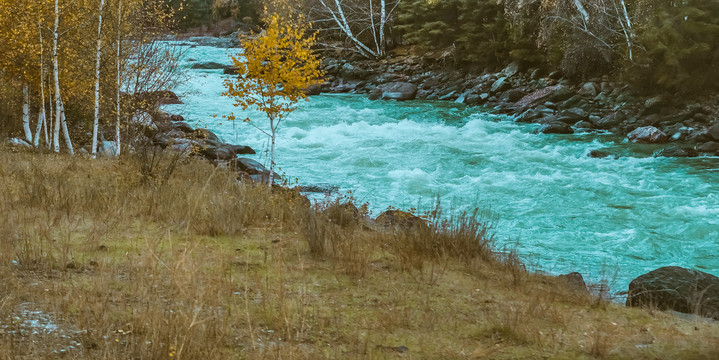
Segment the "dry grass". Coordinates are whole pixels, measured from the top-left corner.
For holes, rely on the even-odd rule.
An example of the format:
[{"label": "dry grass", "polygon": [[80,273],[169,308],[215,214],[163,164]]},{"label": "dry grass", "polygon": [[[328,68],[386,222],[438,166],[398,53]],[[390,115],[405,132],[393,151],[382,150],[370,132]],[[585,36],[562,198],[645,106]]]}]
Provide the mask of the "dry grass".
[{"label": "dry grass", "polygon": [[700,321],[688,321],[662,313],[623,308],[571,290],[552,278],[524,272],[514,259],[494,253],[486,225],[472,215],[420,229],[381,228],[359,221],[338,225],[293,192],[238,184],[233,175],[196,160],[182,162],[167,182],[143,180],[136,160],[96,161],[4,151],[0,171],[0,307],[0,357],[10,359],[67,358],[90,359],[385,359],[400,358],[423,359],[592,359],[712,359],[719,358],[719,325]]}]

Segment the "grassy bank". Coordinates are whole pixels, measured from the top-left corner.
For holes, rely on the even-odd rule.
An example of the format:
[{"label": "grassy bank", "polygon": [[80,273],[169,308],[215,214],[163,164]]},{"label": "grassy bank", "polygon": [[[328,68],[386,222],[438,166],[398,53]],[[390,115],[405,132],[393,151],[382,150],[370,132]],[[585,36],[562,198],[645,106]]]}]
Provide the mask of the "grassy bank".
[{"label": "grassy bank", "polygon": [[199,160],[179,163],[172,174],[171,158],[149,169],[136,159],[91,160],[1,151],[0,174],[0,354],[6,359],[69,358],[94,359],[393,359],[519,359],[530,358],[557,359],[609,358],[632,359],[714,359],[719,357],[719,326],[699,320],[691,321],[656,311],[625,308],[572,289],[555,278],[527,273],[512,257],[495,253],[483,223],[469,215],[435,227],[384,228],[356,220],[352,214],[313,211],[306,200],[293,192],[237,183],[234,176]]}]

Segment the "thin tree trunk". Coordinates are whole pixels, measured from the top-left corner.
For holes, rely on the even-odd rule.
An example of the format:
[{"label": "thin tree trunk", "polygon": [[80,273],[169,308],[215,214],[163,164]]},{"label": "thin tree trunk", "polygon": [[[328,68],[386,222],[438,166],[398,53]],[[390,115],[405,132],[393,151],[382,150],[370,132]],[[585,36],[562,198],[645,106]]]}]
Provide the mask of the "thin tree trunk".
[{"label": "thin tree trunk", "polygon": [[46,134],[46,144],[47,142],[47,136],[46,117],[45,102],[44,79],[45,79],[44,62],[44,51],[41,25],[42,24],[38,23],[39,36],[40,40],[40,71],[41,107],[38,114],[38,122],[34,139],[34,144],[33,144],[36,148],[39,147],[40,141],[41,133],[44,127]]},{"label": "thin tree trunk", "polygon": [[102,14],[105,2],[105,0],[100,0],[98,18],[97,44],[96,51],[95,87],[95,102],[93,126],[92,145],[91,153],[93,158],[95,158],[97,153],[98,143],[99,118],[100,108],[100,67],[102,43]]},{"label": "thin tree trunk", "polygon": [[274,125],[274,121],[270,120],[270,129],[272,132],[271,140],[272,144],[270,147],[270,176],[269,183],[271,189],[275,181],[275,145],[277,138],[277,129]]},{"label": "thin tree trunk", "polygon": [[25,82],[23,85],[23,118],[22,116],[23,127],[26,139],[29,144],[33,144],[33,135],[30,126],[30,104],[29,89],[29,85]]},{"label": "thin tree trunk", "polygon": [[66,116],[65,118],[64,104],[62,100],[61,101],[61,116],[62,128],[66,145],[71,156],[74,156],[74,149],[72,143],[67,125]]},{"label": "thin tree trunk", "polygon": [[581,2],[581,0],[574,0],[574,3],[577,9],[585,23],[589,22],[590,18],[588,13]]},{"label": "thin tree trunk", "polygon": [[59,152],[60,148],[59,144],[60,144],[59,136],[62,119],[62,107],[60,93],[59,75],[58,56],[58,39],[59,35],[58,31],[59,25],[59,0],[55,0],[54,4],[55,8],[55,19],[53,33],[53,70],[55,105],[55,120],[53,136],[53,147],[55,152]]},{"label": "thin tree trunk", "polygon": [[121,109],[121,63],[120,63],[122,36],[121,38],[122,0],[118,0],[118,27],[117,31],[118,33],[116,49],[116,68],[117,72],[116,75],[117,79],[116,98],[116,113],[115,136],[115,156],[119,156],[121,151],[120,148],[121,144],[120,135]]},{"label": "thin tree trunk", "polygon": [[386,0],[381,0],[381,13],[380,26],[379,35],[380,39],[379,50],[380,48],[379,55],[381,56],[385,56],[385,50],[386,46],[385,41],[385,29],[387,20],[386,5]]}]

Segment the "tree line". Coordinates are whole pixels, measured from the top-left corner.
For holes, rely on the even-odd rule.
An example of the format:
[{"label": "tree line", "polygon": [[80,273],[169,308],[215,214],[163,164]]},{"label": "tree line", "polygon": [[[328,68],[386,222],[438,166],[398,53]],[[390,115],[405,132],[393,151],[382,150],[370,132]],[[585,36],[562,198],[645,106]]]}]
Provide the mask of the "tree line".
[{"label": "tree line", "polygon": [[560,70],[567,77],[579,80],[610,74],[646,92],[668,91],[689,94],[709,88],[716,88],[719,72],[717,65],[719,58],[719,2],[711,0],[298,0],[289,2],[280,0],[188,0],[185,7],[184,25],[206,23],[227,16],[235,16],[237,20],[254,21],[263,9],[283,2],[300,13],[320,31],[319,43],[328,46],[339,46],[331,40],[344,40],[342,47],[368,58],[381,58],[392,48],[402,45],[412,46],[418,54],[434,53],[460,67],[482,69],[500,67],[512,61],[519,61],[529,66]]}]

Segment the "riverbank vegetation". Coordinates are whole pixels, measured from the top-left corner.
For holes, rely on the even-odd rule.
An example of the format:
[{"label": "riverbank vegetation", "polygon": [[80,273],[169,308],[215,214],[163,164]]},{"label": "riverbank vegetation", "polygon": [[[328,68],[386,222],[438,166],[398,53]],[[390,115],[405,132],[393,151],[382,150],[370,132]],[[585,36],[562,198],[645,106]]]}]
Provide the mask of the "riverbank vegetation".
[{"label": "riverbank vegetation", "polygon": [[289,358],[485,358],[502,359],[535,358],[715,359],[719,345],[718,325],[699,319],[689,320],[662,312],[625,308],[552,277],[529,273],[511,256],[497,251],[486,223],[468,213],[451,223],[394,222],[391,228],[369,221],[349,207],[312,206],[294,191],[236,182],[236,176],[198,159],[185,159],[173,166],[167,157],[154,175],[142,171],[142,160],[127,156],[114,160],[42,155],[3,149],[0,167],[0,232],[2,236],[0,259],[0,351],[8,358],[64,357],[81,359],[116,358],[160,359]]},{"label": "riverbank vegetation", "polygon": [[[677,2],[662,2],[638,0],[575,0],[545,1],[446,0],[440,1],[414,0],[342,1],[303,0],[292,2],[292,7],[304,13],[320,32],[321,42],[327,45],[337,40],[344,42],[343,46],[336,43],[330,48],[343,48],[365,57],[382,58],[389,50],[410,46],[412,53],[440,60],[453,67],[479,71],[500,69],[512,61],[518,61],[529,67],[542,67],[550,71],[559,70],[565,77],[580,81],[604,75],[626,82],[639,92],[649,93],[672,92],[687,95],[716,90],[719,71],[712,65],[718,61],[719,35],[719,5],[712,1],[692,0]],[[257,21],[260,10],[283,0],[190,0],[187,5],[185,26],[210,23],[214,20],[233,15],[239,21]]]}]

